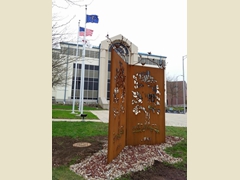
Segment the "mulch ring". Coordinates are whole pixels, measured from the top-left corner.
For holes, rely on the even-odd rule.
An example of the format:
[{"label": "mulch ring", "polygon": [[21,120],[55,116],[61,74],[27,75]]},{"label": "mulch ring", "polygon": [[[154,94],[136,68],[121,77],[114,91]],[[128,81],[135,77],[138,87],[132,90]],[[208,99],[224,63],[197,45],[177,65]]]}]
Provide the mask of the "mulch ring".
[{"label": "mulch ring", "polygon": [[[87,157],[92,155],[102,149],[103,149],[103,143],[104,145],[107,141],[107,137],[105,136],[100,136],[96,137],[90,137],[82,139],[76,139],[69,137],[53,137],[52,140],[52,167],[56,167],[64,165],[68,165],[76,163],[78,163],[83,159]],[[81,142],[88,143],[92,144],[90,146],[82,147],[77,147],[73,145],[77,143],[79,144]]]},{"label": "mulch ring", "polygon": [[[65,165],[70,166],[70,165],[79,163],[83,160],[97,152],[103,149],[103,145],[107,143],[108,136],[98,136],[94,137],[91,137],[79,139],[75,139],[70,137],[52,137],[52,167],[56,167]],[[187,172],[164,164],[164,163],[155,160],[153,166],[144,171],[140,171],[129,174],[123,176],[129,177],[134,180],[187,180]],[[90,143],[92,145],[84,147],[80,147],[72,146],[77,143],[84,144]]]},{"label": "mulch ring", "polygon": [[132,173],[129,175],[124,175],[121,177],[127,177],[133,180],[187,180],[187,172],[164,164],[163,163],[156,160],[155,159],[153,166],[145,171],[140,171],[133,173]]}]

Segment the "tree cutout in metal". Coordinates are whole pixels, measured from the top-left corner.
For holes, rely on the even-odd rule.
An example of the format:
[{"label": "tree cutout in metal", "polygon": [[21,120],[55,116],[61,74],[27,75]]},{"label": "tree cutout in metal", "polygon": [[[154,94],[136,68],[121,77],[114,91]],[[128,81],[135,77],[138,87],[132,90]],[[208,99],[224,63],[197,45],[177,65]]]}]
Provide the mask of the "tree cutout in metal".
[{"label": "tree cutout in metal", "polygon": [[[161,94],[158,87],[157,80],[156,80],[150,75],[150,71],[146,71],[146,72],[137,73],[133,75],[134,87],[135,91],[132,91],[132,104],[134,105],[133,112],[136,116],[141,112],[145,113],[145,122],[143,123],[139,123],[135,126],[133,127],[133,131],[134,133],[141,132],[148,130],[153,131],[157,133],[159,133],[159,128],[155,125],[157,124],[151,124],[151,116],[150,118],[151,112],[155,113],[156,112],[159,116],[160,110],[160,99],[159,95],[161,95]],[[141,88],[145,87],[145,86],[151,89],[152,89],[152,94],[150,93],[147,94],[142,91],[141,92]],[[148,103],[147,107],[143,107],[143,99],[144,95]],[[144,139],[150,141],[150,138]]]},{"label": "tree cutout in metal", "polygon": [[127,113],[127,145],[150,144],[156,144],[160,143],[165,142],[165,108],[164,103],[160,103],[164,100],[164,69],[129,65],[128,68],[128,93],[127,98],[128,96]]}]

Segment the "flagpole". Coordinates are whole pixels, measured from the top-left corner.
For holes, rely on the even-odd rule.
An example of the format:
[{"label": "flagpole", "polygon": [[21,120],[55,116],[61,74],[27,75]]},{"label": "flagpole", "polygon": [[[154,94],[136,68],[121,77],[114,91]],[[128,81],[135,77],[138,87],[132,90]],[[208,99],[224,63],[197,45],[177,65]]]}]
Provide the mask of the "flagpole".
[{"label": "flagpole", "polygon": [[[81,74],[80,89],[80,93],[79,104],[79,108],[78,106],[79,110],[78,108],[79,112],[80,112],[82,105],[82,95],[83,97],[82,92],[84,88],[83,87],[84,81],[83,83],[84,79],[83,68],[83,63],[81,63]],[[82,57],[83,55],[83,49],[82,51]],[[83,43],[83,47],[84,49],[84,45]],[[84,68],[85,70],[85,67]],[[80,114],[81,116],[81,113]]]},{"label": "flagpole", "polygon": [[80,20],[79,19],[78,26],[77,41],[77,47],[76,54],[75,69],[74,84],[74,92],[73,99],[72,112],[70,113],[75,114],[74,110],[75,108],[75,99],[76,87],[76,83],[77,69],[78,54],[78,48],[79,50],[78,46],[79,36]]},{"label": "flagpole", "polygon": [[82,103],[82,93],[83,79],[84,75],[83,74],[83,65],[81,62],[81,75],[80,86],[79,99],[79,107],[78,108],[80,109],[78,109],[80,113],[80,110],[82,105],[81,101]]},{"label": "flagpole", "polygon": [[86,33],[86,29],[87,13],[87,5],[85,5],[85,22],[84,37],[83,49],[82,58],[83,56],[82,61],[82,68],[81,75],[82,73],[81,78],[81,89],[80,94],[81,92],[81,98],[80,103],[81,101],[81,106],[79,106],[80,113],[82,116],[83,112],[83,105],[84,89],[84,83],[85,67],[85,45]]}]

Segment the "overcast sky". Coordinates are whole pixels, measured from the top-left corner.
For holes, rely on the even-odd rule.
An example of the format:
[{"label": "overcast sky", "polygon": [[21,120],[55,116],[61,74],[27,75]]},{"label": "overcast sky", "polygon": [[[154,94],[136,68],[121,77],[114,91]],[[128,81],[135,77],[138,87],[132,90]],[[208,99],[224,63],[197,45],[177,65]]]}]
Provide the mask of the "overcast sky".
[{"label": "overcast sky", "polygon": [[[121,34],[138,47],[138,51],[144,53],[151,51],[152,54],[166,56],[167,58],[167,72],[172,76],[182,75],[183,71],[182,64],[182,57],[187,54],[187,0],[150,0],[146,1],[142,0],[135,1],[123,0],[119,1],[115,0],[82,0],[81,5],[92,3],[87,8],[87,15],[96,14],[99,18],[99,23],[87,23],[86,28],[94,30],[92,37],[88,38],[92,40],[91,44],[98,46],[102,40],[105,40],[108,33],[110,38],[111,37]],[[52,12],[58,12],[58,15],[64,18],[64,22],[73,17],[74,17],[69,26],[68,31],[72,33],[75,42],[77,38],[78,26],[78,22],[80,19],[80,26],[84,27],[85,23],[85,7],[70,6],[66,9],[54,8]],[[188,59],[184,59],[184,71],[185,79],[187,82],[187,63]],[[56,0],[58,5],[66,7],[64,0]],[[182,80],[181,76],[177,80]]]}]

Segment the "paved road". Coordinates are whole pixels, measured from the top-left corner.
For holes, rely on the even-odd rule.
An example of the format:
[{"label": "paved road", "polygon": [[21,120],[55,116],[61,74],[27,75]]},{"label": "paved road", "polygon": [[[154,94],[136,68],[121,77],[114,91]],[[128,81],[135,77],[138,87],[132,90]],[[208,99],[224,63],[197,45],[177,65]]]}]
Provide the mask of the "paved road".
[{"label": "paved road", "polygon": [[[174,126],[183,127],[187,127],[187,114],[181,114],[165,113],[165,125],[168,126]],[[95,111],[90,111],[97,116],[98,116],[99,120],[94,119],[92,120],[87,119],[84,121],[88,121],[101,122],[108,123],[109,121],[109,111],[107,110],[93,110]],[[70,119],[72,120],[66,119],[52,119],[52,121],[70,121],[72,122],[77,121],[81,121],[83,120],[75,119]]]}]

